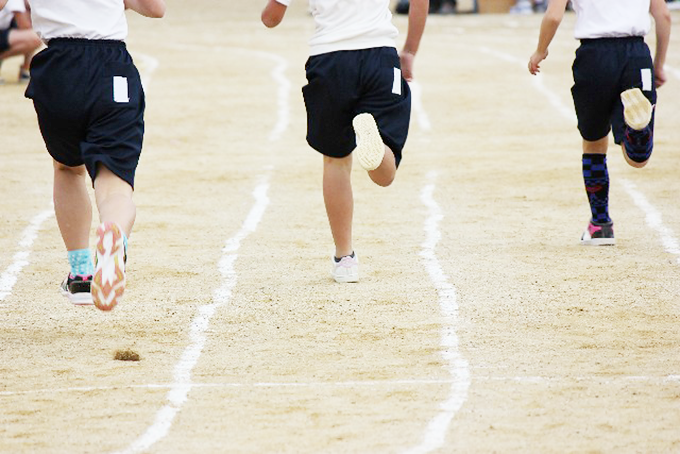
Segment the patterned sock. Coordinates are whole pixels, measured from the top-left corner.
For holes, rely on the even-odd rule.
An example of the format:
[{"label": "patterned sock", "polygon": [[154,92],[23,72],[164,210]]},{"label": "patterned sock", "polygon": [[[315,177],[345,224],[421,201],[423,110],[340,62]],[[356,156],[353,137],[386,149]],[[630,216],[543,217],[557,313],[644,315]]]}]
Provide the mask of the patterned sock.
[{"label": "patterned sock", "polygon": [[623,143],[627,155],[632,161],[640,163],[647,161],[651,156],[653,149],[653,132],[652,131],[651,124],[641,130],[635,130],[629,127],[626,127],[625,136]]},{"label": "patterned sock", "polygon": [[602,154],[583,154],[582,159],[582,167],[585,186],[588,197],[592,215],[592,222],[596,224],[606,224],[611,223],[608,211],[609,178],[606,161],[606,155]]},{"label": "patterned sock", "polygon": [[88,249],[82,249],[78,250],[68,251],[68,259],[71,269],[71,275],[75,276],[78,275],[92,275],[94,272],[94,265],[91,251]]}]

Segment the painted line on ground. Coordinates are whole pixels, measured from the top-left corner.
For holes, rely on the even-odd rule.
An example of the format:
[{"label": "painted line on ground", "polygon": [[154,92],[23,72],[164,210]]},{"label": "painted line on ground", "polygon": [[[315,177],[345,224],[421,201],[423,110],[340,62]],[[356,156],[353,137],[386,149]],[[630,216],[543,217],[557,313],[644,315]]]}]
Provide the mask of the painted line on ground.
[{"label": "painted line on ground", "polygon": [[15,284],[24,267],[28,265],[32,246],[36,239],[39,231],[46,220],[53,216],[53,208],[42,212],[35,216],[24,230],[21,235],[19,242],[20,249],[13,257],[12,262],[9,266],[0,276],[0,303],[10,295]]},{"label": "painted line on ground", "polygon": [[[252,389],[263,388],[341,388],[368,387],[423,386],[450,386],[458,381],[453,379],[415,379],[411,380],[385,380],[363,381],[329,382],[282,382],[238,383],[234,382],[212,383],[191,383],[191,390],[216,388]],[[610,384],[647,383],[653,383],[680,384],[680,375],[668,375],[666,376],[627,376],[615,377],[593,376],[560,377],[552,376],[475,376],[474,381],[479,382],[512,382],[526,384],[546,384],[559,383],[570,384],[576,382],[598,382]],[[60,393],[86,393],[98,391],[114,391],[144,389],[151,390],[171,390],[176,384],[168,383],[160,383],[158,384],[147,384],[116,386],[104,386],[53,388],[17,391],[0,391],[0,397]]]},{"label": "painted line on ground", "polygon": [[[679,256],[675,262],[680,264],[680,244],[673,231],[664,225],[662,219],[660,212],[651,204],[643,193],[631,182],[625,179],[618,180],[635,203],[646,215],[646,223],[659,234],[662,245],[667,252]],[[550,103],[567,119],[576,123],[576,117],[574,112],[567,108],[558,96],[544,86],[539,76],[533,76],[540,81],[534,83],[535,87],[548,98]],[[482,52],[486,53],[508,62],[525,64],[514,56],[482,47]]]},{"label": "painted line on ground", "polygon": [[[232,53],[236,52],[245,54],[249,57],[255,56],[273,62],[275,66],[271,71],[270,75],[277,85],[277,120],[269,135],[269,140],[273,142],[279,140],[281,137],[289,128],[291,115],[290,96],[292,84],[286,74],[289,65],[287,60],[279,55],[273,53],[244,48],[232,47],[216,45],[210,45],[211,52]],[[205,50],[205,46],[201,46],[193,44],[173,44],[169,47],[179,50],[200,51]]]},{"label": "painted line on ground", "polygon": [[639,191],[634,183],[626,179],[621,179],[624,188],[633,201],[645,214],[645,219],[648,226],[657,232],[664,248],[667,252],[676,256],[676,263],[680,265],[680,243],[672,230],[663,224],[661,213],[649,202],[644,194]]},{"label": "painted line on ground", "polygon": [[665,64],[664,69],[672,74],[675,78],[680,80],[680,70],[676,69],[675,68]]},{"label": "painted line on ground", "polygon": [[436,172],[430,172],[427,176],[427,181],[431,182],[424,187],[421,192],[421,201],[428,210],[428,215],[424,223],[426,238],[422,245],[420,255],[423,259],[428,273],[437,291],[439,304],[443,319],[440,345],[444,348],[441,353],[445,364],[445,368],[450,374],[452,378],[447,399],[439,403],[440,412],[428,423],[423,439],[420,444],[404,452],[411,454],[422,454],[431,452],[444,446],[448,429],[457,412],[461,409],[467,398],[471,382],[469,363],[460,352],[458,336],[456,332],[459,324],[457,294],[456,288],[449,282],[449,278],[444,272],[436,255],[436,247],[441,238],[441,232],[439,226],[444,217],[440,208],[433,196],[435,189]]},{"label": "painted line on ground", "polygon": [[125,449],[118,452],[127,454],[144,452],[167,435],[177,414],[188,399],[188,394],[196,385],[192,383],[191,378],[192,372],[202,353],[207,339],[206,331],[215,312],[231,300],[232,291],[237,282],[237,274],[235,270],[235,264],[242,241],[255,231],[264,214],[269,203],[268,193],[269,185],[268,177],[262,177],[253,192],[255,202],[241,228],[234,236],[228,239],[223,249],[223,255],[218,265],[223,280],[222,285],[213,292],[213,302],[200,307],[190,326],[190,342],[174,369],[174,381],[167,394],[168,403],[157,412],[154,423],[136,440]]},{"label": "painted line on ground", "polygon": [[[178,413],[188,399],[188,394],[195,385],[191,380],[192,372],[201,355],[207,339],[206,331],[215,312],[231,300],[232,291],[237,281],[235,266],[241,242],[256,230],[269,204],[269,176],[262,176],[260,181],[252,192],[255,202],[241,228],[235,235],[227,240],[218,267],[223,279],[222,285],[213,292],[213,303],[202,306],[192,321],[190,329],[190,342],[174,369],[174,382],[167,395],[167,403],[157,412],[154,423],[136,440],[120,453],[130,454],[143,452],[167,436]],[[277,121],[270,135],[270,141],[277,141],[288,128],[290,121],[290,107],[289,102],[290,82],[285,75],[287,64],[286,60],[276,54],[246,50],[250,56],[254,55],[276,62],[270,76],[277,82],[278,106]],[[233,51],[237,49],[215,46],[212,51]],[[192,47],[186,45],[180,47]]]},{"label": "painted line on ground", "polygon": [[135,57],[140,63],[140,75],[141,81],[145,94],[149,95],[148,94],[152,77],[154,73],[159,66],[159,60],[152,56],[146,54],[140,53],[134,53]]},{"label": "painted line on ground", "polygon": [[423,98],[422,94],[423,90],[422,86],[419,82],[415,81],[409,82],[409,86],[411,90],[412,98],[412,107],[417,119],[420,130],[428,133],[432,129],[432,125],[429,116],[424,108],[422,100]]}]

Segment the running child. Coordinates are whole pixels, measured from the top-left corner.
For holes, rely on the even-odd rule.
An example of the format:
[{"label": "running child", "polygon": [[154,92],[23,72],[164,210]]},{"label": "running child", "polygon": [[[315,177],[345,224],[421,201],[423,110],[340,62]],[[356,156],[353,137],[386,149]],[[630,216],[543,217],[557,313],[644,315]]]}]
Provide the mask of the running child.
[{"label": "running child", "polygon": [[[126,284],[125,269],[127,243],[136,215],[136,207],[133,201],[134,178],[143,142],[145,100],[139,74],[128,52],[124,41],[127,35],[126,7],[148,17],[163,17],[166,8],[163,0],[31,0],[31,12],[34,29],[48,47],[32,58],[31,79],[25,95],[33,101],[42,135],[48,151],[53,158],[54,176],[53,198],[57,222],[67,250],[70,272],[62,285],[62,292],[73,304],[92,304],[104,311],[110,311],[121,301]],[[92,180],[101,223],[98,227],[94,264],[89,245],[89,235],[92,219],[92,209],[87,189],[87,174]]]},{"label": "running child", "polygon": [[24,55],[24,61],[20,68],[18,78],[19,82],[26,82],[30,78],[29,73],[29,69],[32,56],[35,52],[42,44],[39,38],[32,29],[30,16],[26,9],[24,0],[14,0],[4,1],[0,1],[0,67],[4,59],[18,55]]},{"label": "running child", "polygon": [[[671,19],[665,0],[571,0],[576,15],[575,38],[581,41],[573,66],[574,83],[572,90],[579,130],[583,140],[582,170],[591,211],[591,219],[581,239],[582,245],[615,245],[615,240],[612,220],[609,215],[608,198],[610,180],[608,174],[606,158],[609,130],[613,131],[615,142],[622,145],[623,155],[629,165],[640,169],[647,164],[653,150],[654,109],[657,97],[656,89],[666,82],[664,68],[670,35]],[[548,56],[548,48],[562,20],[568,0],[550,0],[541,25],[537,49],[530,58],[528,69],[534,75],[540,71],[540,63]],[[650,12],[655,21],[656,31],[656,50],[654,60],[643,38],[651,29]]]},{"label": "running child", "polygon": [[[323,154],[323,192],[325,205],[335,246],[331,271],[335,282],[357,282],[359,278],[359,262],[352,243],[353,197],[351,182],[352,159],[354,154],[373,182],[384,187],[392,183],[401,160],[410,122],[411,98],[407,81],[412,80],[414,58],[419,47],[428,12],[429,0],[412,0],[410,4],[408,32],[403,50],[398,53],[394,43],[399,31],[392,23],[389,0],[309,0],[310,9],[316,24],[316,31],[310,41],[311,55],[306,64],[307,85],[302,90],[307,112],[307,140],[311,147]],[[281,22],[292,0],[269,0],[260,17],[267,27],[275,27]]]}]

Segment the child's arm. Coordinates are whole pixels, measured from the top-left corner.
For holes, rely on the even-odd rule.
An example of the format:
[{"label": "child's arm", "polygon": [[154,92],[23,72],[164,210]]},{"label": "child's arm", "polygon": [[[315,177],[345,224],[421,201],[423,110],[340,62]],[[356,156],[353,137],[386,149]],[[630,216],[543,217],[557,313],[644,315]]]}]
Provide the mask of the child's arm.
[{"label": "child's arm", "polygon": [[266,27],[271,28],[275,27],[280,24],[283,19],[287,9],[288,0],[284,3],[276,0],[268,0],[268,2],[261,14],[261,19],[263,23]]},{"label": "child's arm", "polygon": [[6,4],[7,2],[7,0],[0,0],[0,10],[2,10]]},{"label": "child's arm", "polygon": [[664,67],[670,38],[671,22],[671,16],[667,6],[665,0],[651,0],[650,12],[655,21],[656,35],[656,49],[654,61],[655,83],[658,88],[666,82],[666,77]]},{"label": "child's arm", "polygon": [[130,9],[144,16],[154,18],[161,18],[165,15],[166,9],[166,5],[164,0],[124,0],[124,2],[126,9]]},{"label": "child's arm", "polygon": [[407,35],[403,49],[400,53],[401,66],[403,78],[409,82],[413,80],[413,65],[414,59],[419,47],[422,36],[424,32],[429,6],[429,0],[411,0],[409,8],[409,18]]},{"label": "child's arm", "polygon": [[548,55],[548,48],[560,25],[564,15],[568,0],[550,0],[541,24],[539,39],[536,51],[530,58],[528,68],[531,74],[536,75],[540,70],[540,62],[544,60]]}]

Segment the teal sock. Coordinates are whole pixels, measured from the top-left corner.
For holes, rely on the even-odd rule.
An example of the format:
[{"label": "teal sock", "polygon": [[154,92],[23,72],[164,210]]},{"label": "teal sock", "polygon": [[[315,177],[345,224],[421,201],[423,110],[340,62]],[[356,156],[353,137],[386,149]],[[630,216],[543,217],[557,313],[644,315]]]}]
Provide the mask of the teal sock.
[{"label": "teal sock", "polygon": [[121,231],[122,236],[124,245],[124,253],[127,254],[128,244],[128,239],[125,233]]},{"label": "teal sock", "polygon": [[92,275],[94,272],[94,268],[92,254],[89,249],[81,249],[79,250],[68,251],[68,259],[71,269],[71,275]]}]

